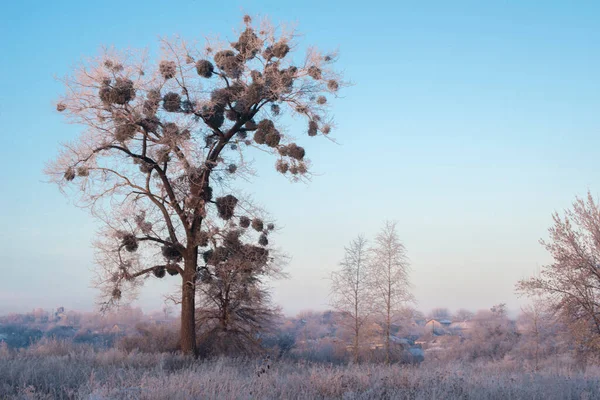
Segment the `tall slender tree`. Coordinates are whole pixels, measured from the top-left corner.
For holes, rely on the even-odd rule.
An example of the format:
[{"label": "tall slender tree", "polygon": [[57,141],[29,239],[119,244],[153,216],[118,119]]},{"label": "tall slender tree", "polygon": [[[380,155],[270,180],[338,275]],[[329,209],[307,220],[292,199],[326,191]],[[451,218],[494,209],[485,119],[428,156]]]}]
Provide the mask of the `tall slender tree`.
[{"label": "tall slender tree", "polygon": [[390,362],[390,339],[393,314],[413,298],[410,290],[411,286],[409,277],[410,267],[405,248],[398,236],[395,222],[387,221],[376,237],[372,252],[372,280],[379,310],[383,314],[384,326],[383,332],[384,336],[386,364]]},{"label": "tall slender tree", "polygon": [[548,335],[548,327],[553,324],[553,319],[547,305],[542,298],[534,298],[531,304],[521,308],[522,312],[518,319],[522,336],[519,343],[522,351],[529,352],[533,359],[533,367],[534,371],[538,371],[540,358],[544,350],[542,347],[544,341]]},{"label": "tall slender tree", "polygon": [[357,236],[345,249],[344,259],[340,263],[340,269],[332,273],[331,278],[332,307],[344,314],[343,320],[347,322],[352,333],[353,343],[353,359],[356,364],[359,360],[359,353],[364,327],[373,311],[372,293],[369,277],[370,273],[369,252],[366,239],[362,236]]},{"label": "tall slender tree", "polygon": [[199,255],[211,247],[225,259],[231,254],[225,233],[235,226],[254,233],[245,235],[248,253],[267,251],[268,234],[256,209],[237,195],[233,183],[235,177],[249,174],[252,149],[277,157],[275,169],[294,181],[309,175],[304,149],[282,132],[280,116],[288,113],[306,121],[305,134],[310,137],[330,134],[333,122],[328,116],[328,97],[335,97],[343,83],[330,66],[336,61],[336,54],[323,54],[311,47],[304,58],[292,57],[295,36],[293,32],[274,28],[267,20],[254,26],[250,17],[246,16],[240,33],[233,43],[210,41],[202,48],[179,39],[162,41],[163,55],[153,64],[144,51],[119,52],[106,50],[99,57],[83,62],[64,82],[67,91],[57,104],[57,111],[67,114],[69,121],[86,129],[74,142],[64,145],[58,158],[47,166],[46,173],[62,190],[77,192],[79,203],[104,223],[97,242],[97,262],[100,267],[100,284],[104,289],[104,306],[110,306],[118,302],[151,275],[161,278],[166,274],[179,277],[181,285],[181,348],[185,354],[196,354],[195,300],[199,281]]}]

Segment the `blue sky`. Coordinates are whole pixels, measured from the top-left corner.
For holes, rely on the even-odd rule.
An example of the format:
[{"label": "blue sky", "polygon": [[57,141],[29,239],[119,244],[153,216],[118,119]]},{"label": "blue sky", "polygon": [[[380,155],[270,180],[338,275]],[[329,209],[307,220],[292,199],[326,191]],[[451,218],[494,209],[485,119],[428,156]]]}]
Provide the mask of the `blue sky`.
[{"label": "blue sky", "polygon": [[[65,124],[52,105],[63,89],[54,77],[65,75],[81,57],[96,54],[101,45],[157,49],[158,37],[179,34],[192,40],[215,34],[230,38],[244,13],[268,15],[276,22],[297,22],[302,44],[340,50],[339,67],[353,83],[334,104],[338,145],[319,139],[303,140],[318,175],[310,184],[291,184],[272,171],[272,160],[256,159],[260,172],[251,190],[283,227],[276,240],[294,259],[288,267],[292,279],[276,284],[275,298],[289,314],[302,309],[327,307],[328,275],[342,256],[343,246],[359,232],[372,237],[386,218],[396,220],[413,265],[412,276],[419,308],[426,310],[436,306],[486,308],[503,301],[516,310],[521,302],[514,294],[514,283],[550,260],[537,241],[546,235],[552,212],[569,206],[575,195],[600,194],[597,150],[600,146],[600,26],[600,5],[595,2],[560,2],[508,1],[370,2],[306,1],[293,4],[281,1],[211,2],[174,0],[137,2],[26,1],[6,3],[0,18],[0,124],[3,195],[0,199],[0,313],[42,307],[93,308],[95,292],[90,286],[93,271],[91,242],[96,226],[86,212],[76,208],[51,185],[43,183],[42,166],[56,154],[59,143],[76,137],[79,128]],[[162,307],[162,297],[176,282],[150,283],[142,293],[138,304],[149,310]]]}]

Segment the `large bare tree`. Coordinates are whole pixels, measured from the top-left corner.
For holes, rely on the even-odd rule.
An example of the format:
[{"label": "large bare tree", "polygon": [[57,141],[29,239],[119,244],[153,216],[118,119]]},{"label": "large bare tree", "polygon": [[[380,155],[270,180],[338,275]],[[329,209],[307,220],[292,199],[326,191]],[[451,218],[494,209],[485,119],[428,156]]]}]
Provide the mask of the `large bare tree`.
[{"label": "large bare tree", "polygon": [[338,311],[343,313],[342,321],[347,322],[352,333],[353,343],[352,347],[354,363],[359,361],[360,342],[363,337],[363,331],[366,324],[373,311],[373,305],[372,288],[370,284],[370,273],[369,252],[366,239],[362,236],[357,236],[345,249],[344,259],[340,263],[340,269],[331,273],[331,284],[332,306]]},{"label": "large bare tree", "polygon": [[583,351],[600,352],[600,208],[589,192],[586,199],[577,197],[571,208],[565,211],[562,217],[557,213],[553,214],[554,225],[549,228],[549,241],[540,241],[554,259],[552,263],[542,267],[539,275],[519,281],[516,288],[519,293],[542,297],[564,320],[572,329],[574,335]]},{"label": "large bare tree", "polygon": [[224,233],[236,226],[248,232],[248,219],[255,233],[245,235],[246,240],[258,241],[258,247],[267,248],[267,229],[254,222],[262,215],[234,190],[233,179],[251,174],[252,152],[270,154],[276,158],[275,169],[295,181],[309,174],[305,150],[282,131],[282,118],[286,113],[306,122],[305,135],[312,137],[331,133],[332,121],[328,116],[328,97],[335,96],[342,85],[340,77],[330,68],[337,56],[309,48],[305,57],[292,57],[295,34],[282,28],[275,29],[267,20],[255,26],[248,15],[239,35],[232,43],[209,39],[204,47],[178,39],[162,41],[163,56],[154,64],[144,51],[104,51],[99,57],[84,61],[64,82],[67,91],[57,104],[57,110],[66,114],[69,121],[85,128],[77,139],[65,145],[56,160],[48,165],[46,172],[63,190],[77,192],[79,205],[89,208],[104,224],[97,243],[97,261],[101,268],[101,284],[104,288],[106,306],[112,305],[142,283],[146,276],[164,277],[166,273],[179,277],[181,285],[181,349],[188,355],[196,352],[195,299],[199,282],[199,254],[209,247],[226,247]]},{"label": "large bare tree", "polygon": [[386,363],[390,362],[390,339],[393,314],[413,298],[410,290],[411,286],[409,277],[410,267],[405,248],[397,233],[395,222],[387,221],[376,237],[372,252],[372,280],[379,310],[383,314],[384,326],[383,332],[385,341]]}]

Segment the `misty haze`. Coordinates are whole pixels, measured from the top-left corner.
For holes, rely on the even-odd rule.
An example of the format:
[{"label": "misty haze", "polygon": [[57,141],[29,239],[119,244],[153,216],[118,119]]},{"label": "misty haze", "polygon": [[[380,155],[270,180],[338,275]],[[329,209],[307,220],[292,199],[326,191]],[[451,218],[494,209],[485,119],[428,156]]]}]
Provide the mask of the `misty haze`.
[{"label": "misty haze", "polygon": [[600,148],[600,26],[600,5],[441,2],[422,4],[403,2],[350,3],[310,1],[294,4],[259,1],[213,4],[196,0],[107,2],[34,2],[3,4],[0,115],[3,144],[0,286],[0,399],[600,399],[600,178],[595,149]]}]

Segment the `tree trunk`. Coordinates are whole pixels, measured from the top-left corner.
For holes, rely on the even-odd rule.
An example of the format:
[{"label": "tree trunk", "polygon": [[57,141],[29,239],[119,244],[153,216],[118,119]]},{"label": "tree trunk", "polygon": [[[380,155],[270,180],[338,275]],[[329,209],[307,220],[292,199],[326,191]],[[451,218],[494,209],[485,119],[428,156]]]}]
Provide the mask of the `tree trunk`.
[{"label": "tree trunk", "polygon": [[390,337],[389,339],[390,334],[390,330],[389,321],[386,325],[386,342],[385,340],[386,354],[385,363],[388,364],[390,364]]},{"label": "tree trunk", "polygon": [[181,350],[184,354],[197,356],[196,341],[195,308],[195,277],[197,265],[198,249],[194,248],[185,258],[184,273],[182,277],[182,293],[181,316],[180,342]]},{"label": "tree trunk", "polygon": [[385,340],[386,354],[385,363],[388,364],[390,363],[390,343],[391,321],[391,306],[390,308],[391,299],[388,298],[387,310],[386,317],[386,333]]},{"label": "tree trunk", "polygon": [[358,364],[359,352],[359,330],[358,323],[355,329],[354,348],[354,363]]},{"label": "tree trunk", "polygon": [[[354,350],[354,362],[358,364],[359,350],[359,332],[360,328],[359,324],[359,320],[358,301],[359,303],[358,294],[358,289],[356,289],[355,292],[354,306],[355,306],[354,320],[355,324]],[[359,270],[357,267],[357,283],[359,280]]]},{"label": "tree trunk", "polygon": [[538,368],[539,346],[539,330],[538,325],[537,316],[536,314],[534,323],[535,331],[535,338],[536,342],[535,351],[535,372],[538,372]]}]

